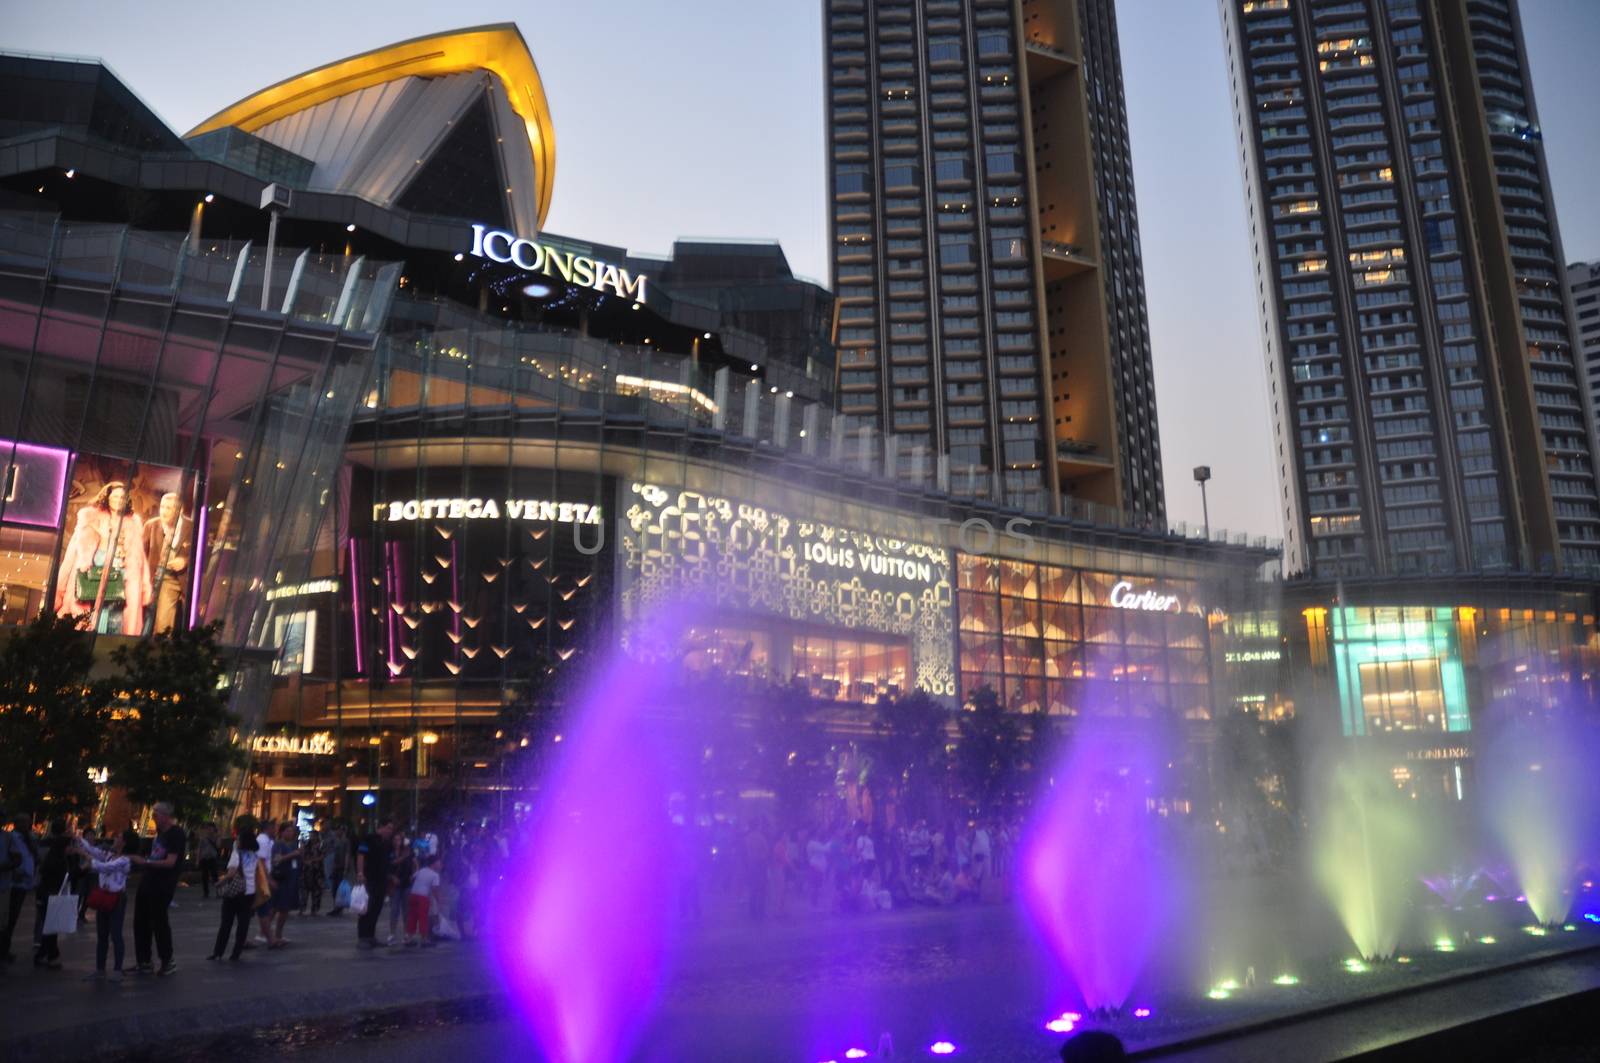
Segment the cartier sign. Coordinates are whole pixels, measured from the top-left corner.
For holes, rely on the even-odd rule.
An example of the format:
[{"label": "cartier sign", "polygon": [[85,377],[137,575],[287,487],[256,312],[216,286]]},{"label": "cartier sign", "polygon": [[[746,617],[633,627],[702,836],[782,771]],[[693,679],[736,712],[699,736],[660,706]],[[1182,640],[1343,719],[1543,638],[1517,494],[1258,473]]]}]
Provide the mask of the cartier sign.
[{"label": "cartier sign", "polygon": [[1175,595],[1164,595],[1149,589],[1136,591],[1130,581],[1120,581],[1113,586],[1110,596],[1110,604],[1118,608],[1156,612],[1169,612],[1180,608],[1180,599]]}]

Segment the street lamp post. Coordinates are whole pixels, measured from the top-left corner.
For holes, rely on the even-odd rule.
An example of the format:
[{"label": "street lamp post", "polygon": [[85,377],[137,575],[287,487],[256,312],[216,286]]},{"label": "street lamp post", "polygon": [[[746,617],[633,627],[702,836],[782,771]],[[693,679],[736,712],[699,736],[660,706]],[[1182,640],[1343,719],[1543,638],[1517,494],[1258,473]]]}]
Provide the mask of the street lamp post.
[{"label": "street lamp post", "polygon": [[1209,517],[1206,490],[1206,483],[1211,477],[1211,470],[1209,466],[1196,466],[1193,471],[1194,480],[1199,484],[1202,496],[1202,503],[1205,539],[1210,540]]},{"label": "street lamp post", "polygon": [[273,262],[276,246],[276,237],[279,217],[282,212],[290,207],[292,198],[291,189],[287,186],[275,183],[266,186],[262,191],[260,202],[261,209],[269,210],[269,230],[266,256],[264,266],[260,309],[264,311],[268,309]]}]

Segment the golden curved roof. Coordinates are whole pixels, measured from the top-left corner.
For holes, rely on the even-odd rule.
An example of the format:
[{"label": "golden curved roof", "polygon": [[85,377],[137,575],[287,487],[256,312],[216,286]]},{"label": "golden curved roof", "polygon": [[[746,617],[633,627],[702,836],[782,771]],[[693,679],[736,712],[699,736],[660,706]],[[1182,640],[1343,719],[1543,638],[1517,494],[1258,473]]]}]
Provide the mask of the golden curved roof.
[{"label": "golden curved roof", "polygon": [[354,91],[407,76],[434,77],[482,69],[499,78],[513,108],[525,122],[538,184],[537,218],[542,227],[550,205],[555,171],[555,141],[550,110],[532,54],[514,23],[499,23],[414,38],[343,59],[284,80],[255,93],[214,114],[184,135],[190,137],[233,125],[250,133],[297,112]]}]

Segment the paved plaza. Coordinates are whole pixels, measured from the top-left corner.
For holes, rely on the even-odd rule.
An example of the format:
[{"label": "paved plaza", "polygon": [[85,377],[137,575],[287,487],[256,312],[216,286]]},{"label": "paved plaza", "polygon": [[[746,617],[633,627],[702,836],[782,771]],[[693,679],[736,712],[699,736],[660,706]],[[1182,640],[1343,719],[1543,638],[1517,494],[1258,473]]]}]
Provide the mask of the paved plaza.
[{"label": "paved plaza", "polygon": [[[446,944],[432,950],[355,948],[353,918],[304,917],[291,922],[286,950],[252,949],[239,964],[206,962],[218,919],[217,904],[185,888],[172,915],[179,969],[175,977],[85,981],[93,962],[93,926],[64,941],[64,970],[34,970],[23,955],[0,976],[8,1020],[0,1030],[0,1056],[21,1063],[70,1059],[263,1062],[290,1052],[309,1060],[480,1058],[540,1058],[476,944]],[[796,914],[758,926],[726,920],[678,936],[667,981],[639,1058],[796,1061],[841,1058],[848,1047],[876,1049],[884,1032],[892,1034],[898,1055],[920,1056],[935,1039],[957,1042],[966,1061],[1050,1060],[1061,1037],[1041,1028],[1052,1007],[1036,951],[1009,905],[993,905],[848,917]],[[1550,943],[1516,935],[1504,951],[1419,955],[1408,966],[1390,965],[1356,981],[1331,962],[1290,990],[1246,989],[1224,1004],[1157,996],[1148,1020],[1123,1019],[1115,1027],[1134,1048],[1168,1057],[1161,1045],[1182,1044],[1178,1058],[1242,1061],[1299,1058],[1288,1046],[1314,1043],[1328,1060],[1600,985],[1600,933],[1586,929]],[[1221,1043],[1196,1043],[1212,1034],[1253,1029]],[[31,905],[18,929],[19,947],[32,931]],[[1293,1010],[1302,1020],[1283,1027],[1273,1022]],[[1492,974],[1494,964],[1516,964],[1515,969]]]}]

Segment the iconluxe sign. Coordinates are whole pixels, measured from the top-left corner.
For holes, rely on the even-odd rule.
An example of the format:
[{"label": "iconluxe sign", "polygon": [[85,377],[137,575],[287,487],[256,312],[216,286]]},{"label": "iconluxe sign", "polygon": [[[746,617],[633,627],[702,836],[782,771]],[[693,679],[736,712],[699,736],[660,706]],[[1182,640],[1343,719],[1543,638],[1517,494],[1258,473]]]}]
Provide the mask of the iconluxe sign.
[{"label": "iconluxe sign", "polygon": [[598,525],[602,523],[601,506],[584,503],[534,499],[453,498],[433,498],[378,503],[373,506],[373,520],[393,522],[424,520],[466,519],[471,520],[508,518],[563,523]]},{"label": "iconluxe sign", "polygon": [[470,255],[512,265],[529,272],[537,273],[569,283],[641,302],[646,301],[646,275],[635,276],[619,266],[590,257],[544,245],[532,239],[516,237],[513,233],[476,223],[472,225],[473,241]]},{"label": "iconluxe sign", "polygon": [[319,732],[301,736],[277,735],[257,735],[251,740],[252,752],[263,755],[292,755],[331,756],[337,752],[337,747],[330,732]]},{"label": "iconluxe sign", "polygon": [[1181,608],[1180,601],[1176,595],[1163,595],[1151,590],[1135,592],[1132,583],[1122,580],[1113,586],[1110,596],[1110,604],[1118,608],[1157,612],[1168,612]]}]

